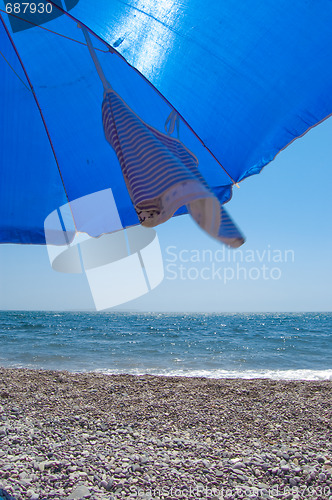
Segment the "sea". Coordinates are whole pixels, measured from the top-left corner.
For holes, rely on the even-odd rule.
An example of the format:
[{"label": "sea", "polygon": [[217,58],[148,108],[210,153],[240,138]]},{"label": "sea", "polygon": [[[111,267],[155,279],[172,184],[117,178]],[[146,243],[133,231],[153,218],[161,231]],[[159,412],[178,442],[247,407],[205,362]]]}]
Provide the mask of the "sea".
[{"label": "sea", "polygon": [[73,372],[96,372],[110,374],[154,375],[219,378],[263,378],[293,380],[332,380],[332,313],[194,313],[75,312],[0,311],[0,366],[38,369],[67,370]]}]

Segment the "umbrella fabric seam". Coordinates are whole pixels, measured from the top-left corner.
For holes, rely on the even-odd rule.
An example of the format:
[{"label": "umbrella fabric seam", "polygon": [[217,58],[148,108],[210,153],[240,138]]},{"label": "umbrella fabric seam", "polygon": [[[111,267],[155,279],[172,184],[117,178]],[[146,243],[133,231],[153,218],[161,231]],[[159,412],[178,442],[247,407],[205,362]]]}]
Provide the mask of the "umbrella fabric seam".
[{"label": "umbrella fabric seam", "polygon": [[31,88],[29,88],[18,74],[11,65],[2,52],[0,50],[0,54],[8,65],[13,72],[18,78],[26,88],[28,91],[32,92]]}]

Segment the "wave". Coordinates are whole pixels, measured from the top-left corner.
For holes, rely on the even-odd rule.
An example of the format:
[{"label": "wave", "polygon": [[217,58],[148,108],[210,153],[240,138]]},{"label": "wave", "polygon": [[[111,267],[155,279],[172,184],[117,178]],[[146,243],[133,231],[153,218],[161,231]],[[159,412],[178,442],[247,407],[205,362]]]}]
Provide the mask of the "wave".
[{"label": "wave", "polygon": [[258,370],[244,370],[240,371],[234,370],[197,370],[187,371],[179,369],[178,370],[154,369],[147,370],[137,369],[132,370],[120,369],[106,370],[99,369],[93,371],[110,375],[115,374],[148,375],[166,376],[195,377],[222,379],[228,378],[237,379],[260,379],[283,380],[298,380],[313,381],[328,380],[332,381],[332,369],[322,370],[296,369],[280,370],[270,370],[266,369]]},{"label": "wave", "polygon": [[39,323],[23,323],[17,324],[13,324],[1,325],[1,329],[5,331],[8,330],[12,330],[16,331],[21,330],[25,331],[28,330],[39,330],[43,328],[45,328],[45,324]]}]

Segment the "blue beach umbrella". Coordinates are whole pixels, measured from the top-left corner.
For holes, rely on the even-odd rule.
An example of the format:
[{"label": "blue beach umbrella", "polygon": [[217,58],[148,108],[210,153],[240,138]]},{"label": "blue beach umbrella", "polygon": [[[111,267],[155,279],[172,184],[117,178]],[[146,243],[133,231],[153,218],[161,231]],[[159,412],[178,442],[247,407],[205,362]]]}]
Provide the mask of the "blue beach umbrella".
[{"label": "blue beach umbrella", "polygon": [[[168,0],[130,0],[126,2],[111,0],[65,0],[33,2],[12,2],[0,0],[0,242],[45,244],[44,220],[61,206],[86,196],[111,188],[123,228],[139,224],[154,226],[174,215],[189,213],[210,234],[235,247],[244,240],[222,206],[231,198],[233,186],[251,175],[258,173],[282,149],[332,113],[332,5],[329,0],[280,2],[212,0],[208,2]],[[95,236],[111,231],[107,211],[96,224],[87,225],[72,214],[76,230]],[[175,203],[166,202],[166,195],[179,184],[182,190]],[[139,129],[144,133],[143,152],[137,140]],[[122,123],[123,113],[127,113],[129,122]],[[192,182],[189,193],[183,185]],[[135,139],[128,148],[132,131]]]}]

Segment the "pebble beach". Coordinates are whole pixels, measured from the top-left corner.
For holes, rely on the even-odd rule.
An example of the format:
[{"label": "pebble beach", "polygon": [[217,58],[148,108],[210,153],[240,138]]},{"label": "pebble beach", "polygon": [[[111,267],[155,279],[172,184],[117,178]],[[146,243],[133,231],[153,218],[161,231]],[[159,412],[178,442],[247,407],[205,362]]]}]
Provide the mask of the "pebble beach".
[{"label": "pebble beach", "polygon": [[331,432],[332,394],[330,381],[296,381],[221,379],[182,377],[111,375],[57,371],[0,368],[0,497],[18,500],[74,499],[109,500],[123,498],[161,499],[202,498],[211,500],[241,498],[332,499],[332,441]]}]

